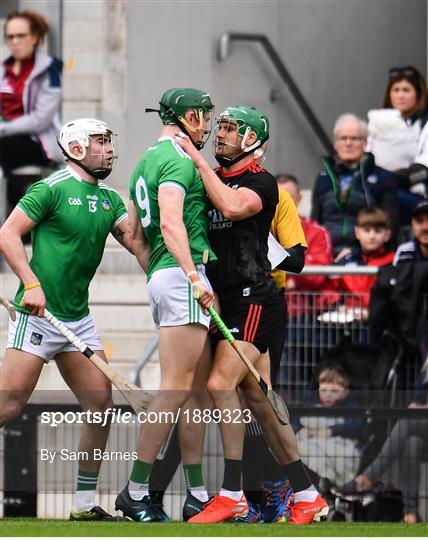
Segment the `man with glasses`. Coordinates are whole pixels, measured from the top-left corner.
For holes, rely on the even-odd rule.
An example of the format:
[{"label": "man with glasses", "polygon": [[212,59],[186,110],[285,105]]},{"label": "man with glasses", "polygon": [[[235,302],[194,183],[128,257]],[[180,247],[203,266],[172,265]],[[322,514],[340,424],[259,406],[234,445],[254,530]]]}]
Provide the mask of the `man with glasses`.
[{"label": "man with glasses", "polygon": [[399,210],[396,183],[392,174],[376,165],[372,155],[365,152],[367,141],[367,125],[363,120],[352,114],[343,114],[336,120],[333,133],[335,152],[333,156],[323,158],[324,169],[320,173],[316,180],[312,194],[312,207],[311,218],[327,228],[331,234],[335,259],[339,258],[352,249],[356,244],[354,229],[358,213],[363,207],[376,206],[387,212],[391,220],[391,225],[393,233],[397,231]]}]

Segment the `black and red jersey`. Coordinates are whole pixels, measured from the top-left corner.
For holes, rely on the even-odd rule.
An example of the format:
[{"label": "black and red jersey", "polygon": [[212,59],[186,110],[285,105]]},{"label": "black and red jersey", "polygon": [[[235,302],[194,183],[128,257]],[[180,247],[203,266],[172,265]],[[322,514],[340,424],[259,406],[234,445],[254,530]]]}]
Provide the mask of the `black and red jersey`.
[{"label": "black and red jersey", "polygon": [[233,189],[244,187],[252,190],[259,195],[263,205],[262,209],[259,213],[248,218],[232,222],[223,217],[220,211],[209,205],[209,241],[219,261],[208,266],[207,273],[214,290],[220,293],[262,284],[271,281],[271,266],[267,256],[269,230],[278,200],[278,189],[274,177],[268,172],[252,162],[242,169],[229,173],[220,168],[216,172],[221,181]]}]

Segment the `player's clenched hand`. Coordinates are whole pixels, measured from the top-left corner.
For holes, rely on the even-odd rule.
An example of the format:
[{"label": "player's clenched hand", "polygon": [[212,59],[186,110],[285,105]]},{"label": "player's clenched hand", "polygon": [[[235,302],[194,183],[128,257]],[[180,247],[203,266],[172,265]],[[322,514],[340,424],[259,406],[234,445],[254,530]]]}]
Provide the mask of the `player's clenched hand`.
[{"label": "player's clenched hand", "polygon": [[24,295],[21,301],[21,306],[25,309],[32,315],[43,317],[46,304],[46,299],[43,291],[41,287],[39,287],[28,290],[24,292]]},{"label": "player's clenched hand", "polygon": [[192,295],[197,299],[202,308],[204,312],[213,304],[214,300],[214,295],[212,291],[204,282],[199,280],[191,282]]}]

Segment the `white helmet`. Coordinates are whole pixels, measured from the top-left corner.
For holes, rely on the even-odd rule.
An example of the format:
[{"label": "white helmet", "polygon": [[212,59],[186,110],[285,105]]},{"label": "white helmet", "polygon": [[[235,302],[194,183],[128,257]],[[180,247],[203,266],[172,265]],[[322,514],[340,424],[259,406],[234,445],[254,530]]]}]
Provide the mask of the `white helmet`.
[{"label": "white helmet", "polygon": [[[106,123],[97,119],[89,118],[83,118],[71,121],[64,124],[60,131],[58,139],[58,143],[61,149],[67,158],[72,161],[79,164],[81,167],[99,178],[105,178],[110,173],[115,158],[117,158],[117,137]],[[110,166],[106,167],[101,164],[101,167],[90,171],[80,163],[85,157],[90,143],[90,135],[105,135],[111,140],[113,154]],[[82,151],[78,157],[70,152],[70,143],[77,141]]]},{"label": "white helmet", "polygon": [[101,134],[112,134],[112,131],[106,123],[97,119],[87,118],[83,118],[67,122],[61,129],[59,135],[58,142],[63,151],[69,156],[79,160],[83,159],[86,152],[84,151],[82,157],[76,158],[76,156],[70,154],[69,148],[69,144],[74,141],[79,142],[83,150],[89,146],[90,138],[89,140],[90,135]]}]

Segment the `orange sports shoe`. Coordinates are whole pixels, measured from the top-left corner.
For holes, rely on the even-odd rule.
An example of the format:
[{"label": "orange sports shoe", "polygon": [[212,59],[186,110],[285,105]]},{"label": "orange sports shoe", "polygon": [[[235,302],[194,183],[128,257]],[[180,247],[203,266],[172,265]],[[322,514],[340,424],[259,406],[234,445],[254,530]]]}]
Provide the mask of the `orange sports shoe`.
[{"label": "orange sports shoe", "polygon": [[316,521],[321,521],[322,519],[326,519],[329,511],[329,507],[326,501],[318,494],[317,498],[312,502],[303,501],[293,502],[291,508],[291,514],[288,523],[295,524],[307,524]]},{"label": "orange sports shoe", "polygon": [[244,517],[247,515],[249,508],[245,495],[242,495],[241,499],[237,501],[228,497],[216,495],[206,507],[199,513],[188,520],[188,523],[217,523],[240,517]]}]

